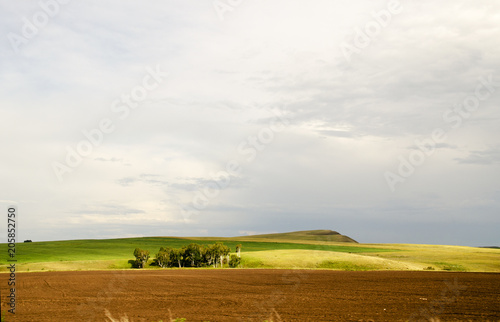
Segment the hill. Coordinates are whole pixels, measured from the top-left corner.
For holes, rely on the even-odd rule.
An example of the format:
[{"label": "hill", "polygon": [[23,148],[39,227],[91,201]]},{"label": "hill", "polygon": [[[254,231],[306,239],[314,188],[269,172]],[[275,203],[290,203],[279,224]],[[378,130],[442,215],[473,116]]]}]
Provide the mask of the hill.
[{"label": "hill", "polygon": [[265,234],[261,234],[255,235],[245,236],[245,238],[252,239],[274,239],[278,240],[299,241],[309,240],[310,241],[317,241],[338,242],[355,243],[359,243],[351,238],[347,236],[341,234],[335,231],[329,230],[306,230],[304,231],[298,231],[281,233]]}]

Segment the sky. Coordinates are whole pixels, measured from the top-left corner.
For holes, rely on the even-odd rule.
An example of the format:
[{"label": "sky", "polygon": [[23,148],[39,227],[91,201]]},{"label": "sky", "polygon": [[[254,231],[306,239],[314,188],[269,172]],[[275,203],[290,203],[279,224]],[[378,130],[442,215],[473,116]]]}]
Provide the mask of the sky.
[{"label": "sky", "polygon": [[16,206],[19,238],[33,241],[151,236],[229,236],[330,228],[363,243],[406,243],[481,246],[500,245],[500,1],[363,0],[357,1],[249,0],[98,1],[36,0],[0,2],[0,120],[0,205],[3,212],[0,239],[6,240],[7,209]]}]

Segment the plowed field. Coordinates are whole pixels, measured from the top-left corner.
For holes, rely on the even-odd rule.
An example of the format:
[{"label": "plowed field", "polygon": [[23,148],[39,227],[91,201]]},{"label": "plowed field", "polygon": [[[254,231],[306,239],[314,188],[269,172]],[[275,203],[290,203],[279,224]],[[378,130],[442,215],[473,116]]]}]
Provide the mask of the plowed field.
[{"label": "plowed field", "polygon": [[[94,271],[68,272],[17,273],[16,315],[6,314],[7,321],[111,321],[106,315],[106,309],[116,321],[169,321],[169,318],[186,318],[187,322],[194,321],[283,321],[426,321],[436,317],[441,321],[500,321],[500,274],[440,272],[404,272],[386,271],[354,272],[319,270],[211,269],[167,269],[161,270]],[[8,275],[1,274],[2,314],[6,313]]]}]

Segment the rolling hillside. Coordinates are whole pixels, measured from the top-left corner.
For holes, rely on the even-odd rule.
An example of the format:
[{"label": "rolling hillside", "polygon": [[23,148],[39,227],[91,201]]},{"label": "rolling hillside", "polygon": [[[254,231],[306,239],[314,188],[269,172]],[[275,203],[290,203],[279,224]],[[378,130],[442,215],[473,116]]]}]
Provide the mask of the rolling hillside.
[{"label": "rolling hillside", "polygon": [[[242,244],[242,268],[294,268],[352,270],[430,270],[492,272],[500,272],[500,249],[441,245],[383,244],[360,244],[351,238],[330,230],[313,230],[271,234],[227,238],[219,237],[153,237],[89,240],[77,240],[23,243],[16,244],[17,264],[17,271],[82,270],[107,269],[130,269],[134,258],[133,250],[137,247],[151,251],[151,262],[160,247],[180,248],[191,243],[206,245],[219,241],[230,247],[233,253],[237,244]],[[7,252],[0,252],[0,272],[7,272]],[[7,249],[7,244],[0,244],[0,248]]]}]

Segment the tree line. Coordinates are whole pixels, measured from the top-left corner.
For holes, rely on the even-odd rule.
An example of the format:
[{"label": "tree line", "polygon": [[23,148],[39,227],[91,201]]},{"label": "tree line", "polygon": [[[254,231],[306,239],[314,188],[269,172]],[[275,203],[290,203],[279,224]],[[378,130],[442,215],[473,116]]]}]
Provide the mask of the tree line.
[{"label": "tree line", "polygon": [[[164,268],[171,267],[208,267],[212,266],[215,268],[219,267],[223,268],[225,264],[233,268],[238,266],[241,261],[240,255],[241,249],[241,244],[236,246],[236,255],[230,255],[231,249],[221,242],[209,245],[201,245],[194,243],[188,245],[180,248],[161,247],[153,260],[153,265]],[[135,260],[133,265],[138,268],[144,268],[150,257],[150,251],[137,248],[134,251]]]}]

